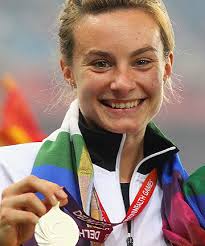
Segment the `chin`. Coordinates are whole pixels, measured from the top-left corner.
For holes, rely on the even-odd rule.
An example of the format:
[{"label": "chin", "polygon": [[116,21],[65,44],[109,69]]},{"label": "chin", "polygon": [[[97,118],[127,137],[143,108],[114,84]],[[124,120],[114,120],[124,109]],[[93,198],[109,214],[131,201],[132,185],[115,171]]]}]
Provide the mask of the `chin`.
[{"label": "chin", "polygon": [[121,134],[131,134],[135,135],[136,134],[141,130],[143,129],[137,126],[136,127],[136,123],[133,127],[133,125],[129,125],[121,126],[123,125],[118,126],[116,123],[113,127],[113,125],[111,126],[104,126],[103,128],[111,132]]}]

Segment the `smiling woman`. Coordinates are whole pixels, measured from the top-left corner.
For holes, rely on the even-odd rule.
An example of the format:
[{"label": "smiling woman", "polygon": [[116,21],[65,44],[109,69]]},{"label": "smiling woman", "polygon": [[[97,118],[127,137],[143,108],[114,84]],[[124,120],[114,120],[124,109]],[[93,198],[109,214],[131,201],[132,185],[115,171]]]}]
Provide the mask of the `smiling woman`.
[{"label": "smiling woman", "polygon": [[[144,11],[132,9],[121,10],[95,15],[87,15],[82,18],[74,29],[74,39],[76,42],[73,52],[73,64],[69,67],[62,59],[62,67],[66,80],[71,80],[76,84],[80,107],[81,111],[90,125],[95,124],[101,127],[112,132],[121,133],[130,133],[144,136],[145,129],[148,123],[159,110],[162,102],[164,84],[167,78],[170,77],[172,61],[172,53],[165,59],[163,52],[163,45],[161,40],[159,28],[154,19]],[[104,23],[110,23],[105,28]],[[110,41],[105,42],[108,36]]]},{"label": "smiling woman", "polygon": [[[98,245],[113,246],[136,245],[147,246],[154,245],[159,246],[172,244],[180,246],[205,245],[205,229],[204,217],[205,199],[202,181],[204,172],[204,168],[189,178],[180,161],[177,147],[165,137],[152,121],[159,111],[164,99],[166,86],[170,88],[174,51],[174,36],[170,20],[163,2],[159,0],[91,0],[78,1],[68,0],[65,5],[60,17],[60,27],[59,32],[61,56],[60,63],[65,80],[75,89],[77,98],[71,105],[60,128],[42,142],[2,148],[0,152],[0,168],[2,196],[0,215],[0,242],[1,246],[36,245],[35,238],[38,244],[52,245],[53,239],[57,245],[63,245],[64,233],[70,233],[72,238],[72,231],[59,230],[56,238],[49,232],[53,229],[46,226],[47,214],[39,223],[35,232],[35,224],[58,200],[63,210],[75,220],[79,228],[79,239],[77,245]],[[44,198],[34,193],[39,191]],[[200,200],[197,195],[200,191]],[[149,237],[144,236],[149,232]],[[197,175],[197,186],[195,181]]]}]

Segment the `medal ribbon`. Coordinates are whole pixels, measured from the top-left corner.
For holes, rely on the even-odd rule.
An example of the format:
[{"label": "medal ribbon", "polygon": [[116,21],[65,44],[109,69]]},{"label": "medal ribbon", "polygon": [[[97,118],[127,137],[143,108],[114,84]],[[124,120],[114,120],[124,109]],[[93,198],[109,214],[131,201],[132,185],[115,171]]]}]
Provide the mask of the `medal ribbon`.
[{"label": "medal ribbon", "polygon": [[117,223],[111,223],[107,214],[103,207],[98,195],[97,197],[100,207],[102,214],[103,221],[99,221],[94,219],[89,216],[81,209],[73,198],[68,191],[64,189],[68,196],[68,204],[64,207],[64,211],[69,213],[75,220],[78,225],[80,232],[80,236],[87,240],[96,242],[103,243],[112,231],[114,226],[133,220],[136,216],[140,214],[145,207],[149,201],[151,197],[156,186],[157,180],[157,170],[153,169],[151,173],[147,176],[135,198],[128,210],[128,211],[125,217],[121,222]]}]

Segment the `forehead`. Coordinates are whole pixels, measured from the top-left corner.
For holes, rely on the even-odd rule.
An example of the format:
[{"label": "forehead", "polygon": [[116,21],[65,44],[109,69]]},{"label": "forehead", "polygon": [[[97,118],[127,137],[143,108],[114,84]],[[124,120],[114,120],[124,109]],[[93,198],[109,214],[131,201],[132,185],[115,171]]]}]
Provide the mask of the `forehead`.
[{"label": "forehead", "polygon": [[162,49],[162,43],[160,37],[160,32],[159,28],[157,24],[151,15],[147,13],[142,10],[136,9],[124,9],[122,10],[117,10],[110,12],[103,13],[95,15],[87,15],[82,18],[74,28],[74,41],[75,45],[74,52],[86,52],[92,49],[100,49],[115,52],[131,52],[135,49],[142,48],[146,46],[152,46],[156,49]]}]

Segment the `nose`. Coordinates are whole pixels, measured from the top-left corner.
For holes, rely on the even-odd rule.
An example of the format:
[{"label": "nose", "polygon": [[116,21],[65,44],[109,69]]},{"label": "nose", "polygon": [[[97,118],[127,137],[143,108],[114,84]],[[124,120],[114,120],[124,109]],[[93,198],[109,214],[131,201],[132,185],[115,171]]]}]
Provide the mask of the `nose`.
[{"label": "nose", "polygon": [[114,92],[115,92],[121,95],[125,95],[129,94],[132,90],[136,88],[136,83],[134,77],[132,73],[133,72],[128,69],[130,68],[125,68],[127,69],[118,69],[115,73],[113,80],[110,85],[110,89]]}]

